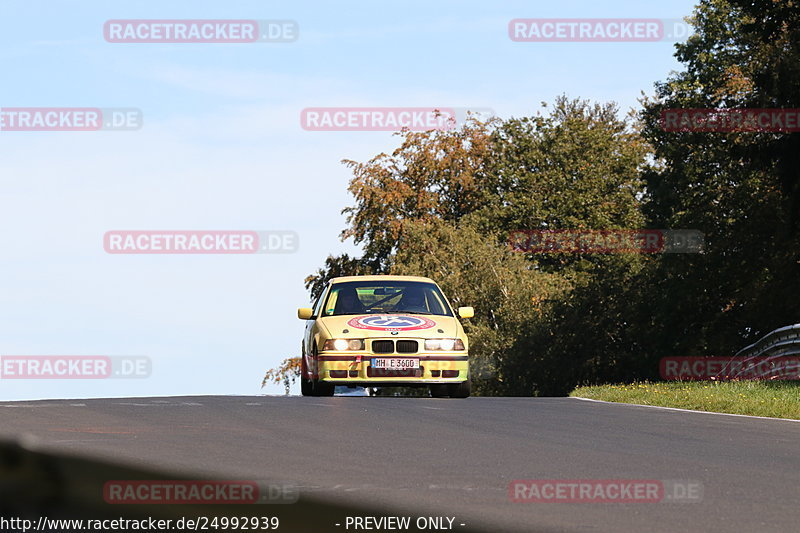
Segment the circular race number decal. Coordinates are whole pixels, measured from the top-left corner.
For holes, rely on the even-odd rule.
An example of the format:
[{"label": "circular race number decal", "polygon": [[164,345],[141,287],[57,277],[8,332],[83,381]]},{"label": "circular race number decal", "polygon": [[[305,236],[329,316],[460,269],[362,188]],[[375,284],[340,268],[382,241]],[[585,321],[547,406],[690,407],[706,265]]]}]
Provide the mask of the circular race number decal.
[{"label": "circular race number decal", "polygon": [[368,315],[356,317],[348,321],[349,326],[360,329],[390,331],[404,331],[426,329],[435,326],[435,322],[426,318],[417,316],[399,315]]}]

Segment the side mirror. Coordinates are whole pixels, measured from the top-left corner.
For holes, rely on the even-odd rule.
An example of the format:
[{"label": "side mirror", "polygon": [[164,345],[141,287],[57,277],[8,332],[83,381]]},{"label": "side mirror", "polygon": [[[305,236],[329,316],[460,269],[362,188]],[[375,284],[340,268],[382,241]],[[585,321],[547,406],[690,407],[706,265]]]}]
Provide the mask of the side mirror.
[{"label": "side mirror", "polygon": [[297,313],[298,318],[302,320],[306,320],[310,319],[313,315],[313,309],[309,308],[298,308]]},{"label": "side mirror", "polygon": [[459,307],[457,311],[459,317],[464,319],[471,318],[474,316],[474,308],[470,306],[466,307]]}]

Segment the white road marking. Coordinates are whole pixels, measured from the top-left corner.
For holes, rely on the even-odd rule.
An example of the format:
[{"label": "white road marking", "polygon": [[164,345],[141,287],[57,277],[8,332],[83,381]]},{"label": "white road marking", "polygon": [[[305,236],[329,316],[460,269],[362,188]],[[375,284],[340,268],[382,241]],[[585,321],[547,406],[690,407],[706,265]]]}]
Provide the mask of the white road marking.
[{"label": "white road marking", "polygon": [[115,405],[137,406],[142,407],[162,407],[185,406],[202,406],[203,404],[195,402],[182,402],[170,403],[166,402],[160,403],[144,403],[122,402],[115,402]]},{"label": "white road marking", "polygon": [[580,397],[568,397],[583,401],[584,401],[617,405],[622,405],[651,408],[683,412],[715,415],[739,417],[768,420],[774,420],[796,422],[800,422],[800,420],[774,417],[768,417],[730,413],[724,413],[704,411],[661,406],[656,406],[648,405],[606,401]]},{"label": "white road marking", "polygon": [[60,404],[50,405],[39,405],[19,404],[3,404],[2,407],[15,408],[37,408],[60,407],[64,406]]}]

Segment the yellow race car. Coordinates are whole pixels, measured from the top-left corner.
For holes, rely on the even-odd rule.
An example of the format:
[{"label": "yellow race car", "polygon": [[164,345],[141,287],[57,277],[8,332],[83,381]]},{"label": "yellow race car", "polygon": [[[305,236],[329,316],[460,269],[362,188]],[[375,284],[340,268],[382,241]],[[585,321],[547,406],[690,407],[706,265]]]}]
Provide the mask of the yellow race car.
[{"label": "yellow race car", "polygon": [[436,282],[424,277],[379,275],[342,277],[332,279],[312,308],[298,308],[298,318],[307,321],[302,346],[301,393],[305,396],[332,396],[336,385],[372,387],[409,386],[427,386],[434,397],[467,398],[470,393],[470,384],[467,337],[459,320],[473,317],[473,307],[460,307],[455,314]]}]

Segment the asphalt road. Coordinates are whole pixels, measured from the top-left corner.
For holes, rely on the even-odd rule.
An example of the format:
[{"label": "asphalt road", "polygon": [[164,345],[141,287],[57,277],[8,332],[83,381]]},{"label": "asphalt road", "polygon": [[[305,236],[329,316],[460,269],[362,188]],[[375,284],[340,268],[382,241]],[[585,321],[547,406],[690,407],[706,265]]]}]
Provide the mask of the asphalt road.
[{"label": "asphalt road", "polygon": [[[35,437],[43,448],[151,468],[164,468],[200,478],[206,475],[296,483],[301,492],[336,501],[370,506],[385,515],[455,517],[454,530],[461,524],[490,531],[797,531],[800,518],[797,493],[800,473],[800,423],[589,402],[568,398],[471,398],[466,400],[374,397],[338,397],[330,398],[213,396],[19,402],[0,402],[0,438]],[[508,484],[514,479],[623,479],[678,480],[702,485],[702,499],[688,503],[511,503]]]}]

